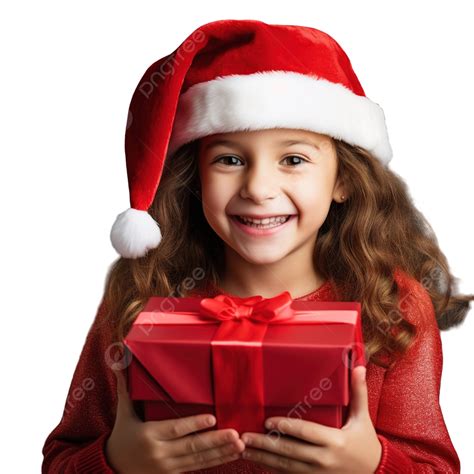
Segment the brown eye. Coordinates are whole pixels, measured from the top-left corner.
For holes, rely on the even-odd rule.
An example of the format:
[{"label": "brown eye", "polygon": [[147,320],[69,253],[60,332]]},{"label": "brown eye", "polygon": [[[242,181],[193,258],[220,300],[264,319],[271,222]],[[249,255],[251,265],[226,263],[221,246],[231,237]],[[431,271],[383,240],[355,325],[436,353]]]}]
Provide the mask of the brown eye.
[{"label": "brown eye", "polygon": [[[216,163],[222,162],[223,164],[224,162],[220,160],[224,160],[227,159],[233,159],[238,161],[236,162],[242,161],[236,157],[232,155],[224,155],[215,160]],[[230,163],[231,165],[235,165],[236,164],[235,160],[233,163]],[[225,163],[225,164],[229,164],[229,163]]]},{"label": "brown eye", "polygon": [[290,162],[291,166],[293,166],[301,164],[307,161],[301,157],[296,155],[292,155],[285,157],[284,160],[292,159],[296,159],[301,161],[294,163],[296,162],[292,161]]}]

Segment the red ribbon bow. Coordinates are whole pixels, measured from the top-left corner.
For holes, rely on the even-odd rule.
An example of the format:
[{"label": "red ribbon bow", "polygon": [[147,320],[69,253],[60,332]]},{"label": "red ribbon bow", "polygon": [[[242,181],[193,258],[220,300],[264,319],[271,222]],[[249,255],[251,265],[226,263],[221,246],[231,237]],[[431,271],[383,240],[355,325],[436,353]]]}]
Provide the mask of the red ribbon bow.
[{"label": "red ribbon bow", "polygon": [[294,317],[294,311],[291,307],[292,299],[289,291],[285,291],[272,298],[265,298],[259,295],[245,298],[225,295],[221,294],[213,298],[205,298],[200,301],[200,314],[207,317],[224,321],[232,320],[237,321],[244,319],[248,319],[257,322],[268,323],[272,321],[278,321],[290,319]]}]

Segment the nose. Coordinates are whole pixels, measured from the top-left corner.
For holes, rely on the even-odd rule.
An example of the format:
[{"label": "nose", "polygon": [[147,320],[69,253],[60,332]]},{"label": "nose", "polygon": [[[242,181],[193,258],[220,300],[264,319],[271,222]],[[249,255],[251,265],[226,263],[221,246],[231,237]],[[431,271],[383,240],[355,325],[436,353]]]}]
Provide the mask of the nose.
[{"label": "nose", "polygon": [[248,168],[248,170],[245,174],[240,192],[240,196],[245,199],[250,199],[258,203],[268,199],[272,199],[278,195],[279,190],[272,172],[264,163],[260,163]]}]

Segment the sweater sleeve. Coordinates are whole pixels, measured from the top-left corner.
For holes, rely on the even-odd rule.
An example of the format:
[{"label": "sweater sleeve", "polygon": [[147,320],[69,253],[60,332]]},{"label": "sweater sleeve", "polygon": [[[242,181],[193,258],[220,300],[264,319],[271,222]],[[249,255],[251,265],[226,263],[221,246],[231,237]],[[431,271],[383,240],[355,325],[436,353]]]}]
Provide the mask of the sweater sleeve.
[{"label": "sweater sleeve", "polygon": [[112,348],[110,326],[104,318],[104,306],[101,302],[93,323],[88,333],[71,382],[62,417],[59,423],[48,436],[42,450],[43,456],[42,473],[62,473],[66,474],[92,472],[113,474],[115,472],[108,463],[105,456],[105,443],[113,427],[115,417],[116,401],[116,379],[107,362]]},{"label": "sweater sleeve", "polygon": [[439,398],[443,359],[440,333],[436,320],[433,304],[427,291],[418,281],[413,281],[400,292],[399,309],[405,318],[416,325],[417,331],[414,342],[393,367],[387,370],[382,388],[375,429],[382,446],[382,456],[375,474],[404,473],[460,473],[460,462],[447,430],[439,403]]}]

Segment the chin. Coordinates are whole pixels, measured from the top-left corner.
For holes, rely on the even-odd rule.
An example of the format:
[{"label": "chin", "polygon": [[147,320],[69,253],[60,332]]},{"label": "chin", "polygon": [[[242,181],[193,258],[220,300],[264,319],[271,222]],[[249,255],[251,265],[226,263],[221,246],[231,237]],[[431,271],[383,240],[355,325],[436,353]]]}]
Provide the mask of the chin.
[{"label": "chin", "polygon": [[242,252],[238,250],[234,249],[240,256],[248,262],[255,265],[268,265],[276,263],[284,258],[286,254],[281,253],[281,249],[278,253],[265,253],[256,251],[254,252]]}]

